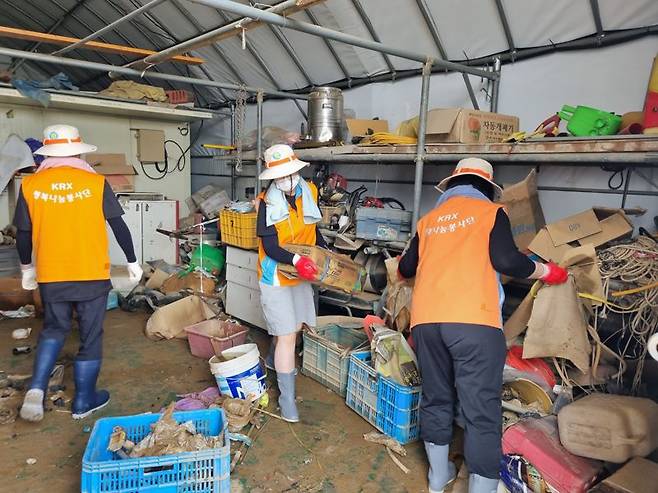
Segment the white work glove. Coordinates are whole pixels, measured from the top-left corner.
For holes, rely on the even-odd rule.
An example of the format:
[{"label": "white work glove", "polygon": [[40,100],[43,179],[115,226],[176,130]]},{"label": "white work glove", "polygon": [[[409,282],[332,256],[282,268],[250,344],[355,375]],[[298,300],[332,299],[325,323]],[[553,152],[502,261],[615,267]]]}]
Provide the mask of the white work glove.
[{"label": "white work glove", "polygon": [[35,290],[39,287],[36,279],[36,270],[33,264],[21,264],[22,282],[22,288],[25,290]]},{"label": "white work glove", "polygon": [[138,262],[127,263],[128,274],[129,272],[129,278],[131,282],[137,284],[140,282],[143,275],[143,270]]}]

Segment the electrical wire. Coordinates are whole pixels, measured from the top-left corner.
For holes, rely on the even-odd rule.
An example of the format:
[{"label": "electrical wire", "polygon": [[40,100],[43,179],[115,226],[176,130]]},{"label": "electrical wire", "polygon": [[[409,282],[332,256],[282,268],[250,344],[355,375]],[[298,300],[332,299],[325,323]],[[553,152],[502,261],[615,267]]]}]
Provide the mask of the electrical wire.
[{"label": "electrical wire", "polygon": [[[183,172],[187,164],[187,160],[186,155],[196,143],[199,139],[205,122],[202,120],[195,137],[190,143],[186,149],[181,148],[183,147],[176,141],[171,139],[164,140],[164,163],[157,162],[153,163],[160,176],[152,176],[147,172],[143,162],[141,164],[143,174],[148,178],[155,181],[164,179],[166,175],[176,171]],[[172,144],[176,146],[181,153],[176,162],[175,166],[170,169],[169,162],[169,156],[167,148],[167,144]],[[190,130],[186,127],[179,127],[178,130],[182,136],[187,136]]]}]

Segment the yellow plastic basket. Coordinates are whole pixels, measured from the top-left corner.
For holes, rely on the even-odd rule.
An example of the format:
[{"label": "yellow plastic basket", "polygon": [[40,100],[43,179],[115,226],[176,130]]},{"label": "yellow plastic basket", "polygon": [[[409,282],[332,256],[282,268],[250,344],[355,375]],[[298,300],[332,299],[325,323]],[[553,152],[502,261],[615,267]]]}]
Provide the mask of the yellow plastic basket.
[{"label": "yellow plastic basket", "polygon": [[225,209],[220,212],[220,228],[222,241],[226,244],[246,249],[257,249],[257,244],[256,228],[257,216],[257,212],[241,213]]}]

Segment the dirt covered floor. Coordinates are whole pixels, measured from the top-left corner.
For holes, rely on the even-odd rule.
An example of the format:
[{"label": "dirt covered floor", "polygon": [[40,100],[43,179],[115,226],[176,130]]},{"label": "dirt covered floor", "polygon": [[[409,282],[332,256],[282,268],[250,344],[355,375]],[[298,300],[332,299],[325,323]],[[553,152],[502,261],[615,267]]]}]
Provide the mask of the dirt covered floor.
[{"label": "dirt covered floor", "polygon": [[[0,492],[67,493],[79,491],[82,456],[95,418],[155,412],[176,398],[176,394],[202,390],[215,383],[206,362],[190,355],[186,340],[152,342],[144,337],[143,330],[147,316],[143,313],[130,314],[115,310],[108,312],[105,327],[105,359],[99,383],[111,392],[111,402],[104,410],[82,421],[73,421],[67,408],[51,406],[42,423],[30,424],[17,419],[14,423],[0,425]],[[301,423],[291,425],[275,419],[269,420],[245,458],[232,475],[232,492],[427,492],[426,478],[427,470],[424,452],[419,443],[406,446],[408,456],[400,459],[411,471],[406,475],[394,464],[382,446],[365,442],[361,436],[374,429],[345,405],[343,399],[309,378],[299,375],[298,394],[304,401],[300,404]],[[12,355],[12,348],[23,341],[13,341],[10,334],[14,328],[30,326],[34,329],[26,344],[35,345],[41,323],[38,319],[0,321],[0,370],[8,374],[31,373],[33,354]],[[77,349],[77,334],[74,330],[61,357],[70,362]],[[262,355],[267,347],[267,339],[259,329],[252,329],[252,338],[260,345]],[[65,370],[65,393],[71,397],[73,390],[71,364]],[[275,412],[276,392],[270,389],[270,410]],[[27,459],[35,459],[36,463],[29,465]]]}]

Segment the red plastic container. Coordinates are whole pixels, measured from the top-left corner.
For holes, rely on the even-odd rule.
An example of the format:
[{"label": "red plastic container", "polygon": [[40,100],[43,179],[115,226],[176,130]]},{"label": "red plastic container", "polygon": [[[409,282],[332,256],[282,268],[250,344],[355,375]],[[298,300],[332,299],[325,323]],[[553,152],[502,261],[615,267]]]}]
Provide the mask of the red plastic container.
[{"label": "red plastic container", "polygon": [[192,92],[185,90],[169,90],[165,92],[168,98],[168,102],[171,104],[181,104],[194,102],[194,95]]},{"label": "red plastic container", "polygon": [[539,471],[546,482],[557,491],[563,493],[585,493],[593,484],[602,466],[602,462],[576,456],[567,451],[560,443],[558,431],[557,420],[556,416],[549,416],[542,418],[524,420],[506,430],[502,440],[503,453],[521,455]]},{"label": "red plastic container", "polygon": [[224,321],[216,319],[211,319],[189,326],[184,329],[187,334],[191,353],[195,356],[200,358],[209,359],[213,356],[220,355],[223,350],[239,345],[244,344],[249,329],[231,320]]},{"label": "red plastic container", "polygon": [[550,366],[541,358],[534,358],[524,359],[522,355],[523,353],[523,346],[513,346],[509,348],[506,359],[506,365],[520,371],[529,373],[534,375],[545,383],[548,389],[552,389],[556,384],[556,380]]}]

